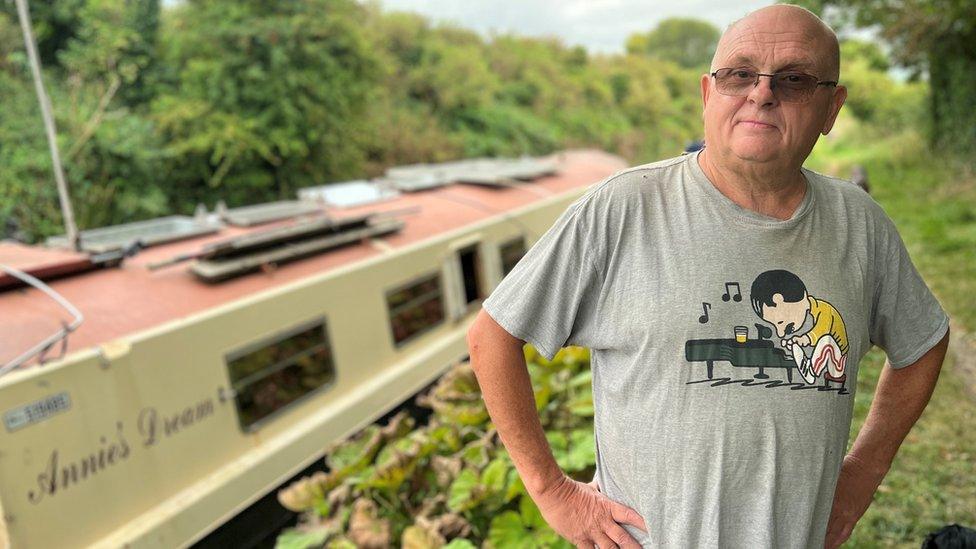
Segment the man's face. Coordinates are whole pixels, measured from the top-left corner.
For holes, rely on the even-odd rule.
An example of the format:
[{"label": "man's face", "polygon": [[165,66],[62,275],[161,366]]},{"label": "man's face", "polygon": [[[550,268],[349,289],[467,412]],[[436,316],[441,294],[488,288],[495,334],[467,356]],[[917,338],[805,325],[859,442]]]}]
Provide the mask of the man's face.
[{"label": "man's face", "polygon": [[806,292],[800,301],[794,302],[785,302],[781,294],[775,293],[772,297],[775,306],[762,305],[762,318],[775,327],[778,337],[783,338],[793,334],[800,329],[809,310],[809,303]]},{"label": "man's face", "polygon": [[[707,147],[721,157],[734,162],[759,163],[774,162],[779,164],[800,166],[809,154],[820,134],[829,132],[846,96],[844,87],[818,86],[809,101],[802,103],[781,102],[770,87],[771,79],[763,75],[745,97],[722,95],[716,90],[714,78],[703,74],[701,84],[704,107],[705,141]],[[722,68],[748,68],[761,73],[769,74],[786,70],[803,72],[817,77],[820,81],[836,79],[830,66],[830,49],[826,40],[807,20],[785,9],[771,9],[754,14],[741,21],[723,37],[713,62],[712,71]]]}]

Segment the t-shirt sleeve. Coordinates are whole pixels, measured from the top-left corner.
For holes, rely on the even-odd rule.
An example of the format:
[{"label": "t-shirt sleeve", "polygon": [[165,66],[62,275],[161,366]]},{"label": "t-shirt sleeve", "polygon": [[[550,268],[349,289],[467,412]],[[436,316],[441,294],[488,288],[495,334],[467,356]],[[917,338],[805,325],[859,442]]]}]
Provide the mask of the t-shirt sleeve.
[{"label": "t-shirt sleeve", "polygon": [[593,211],[587,205],[591,198],[591,192],[587,192],[568,207],[510,271],[482,304],[483,309],[510,334],[532,345],[550,361],[561,348],[567,345],[592,347],[598,323],[596,318],[603,277],[602,248],[597,245],[600,239],[592,229]]},{"label": "t-shirt sleeve", "polygon": [[892,221],[885,215],[883,219],[884,230],[877,251],[876,287],[870,322],[870,341],[885,350],[891,367],[900,368],[913,364],[945,336],[949,326],[949,318],[916,269],[900,236]]}]

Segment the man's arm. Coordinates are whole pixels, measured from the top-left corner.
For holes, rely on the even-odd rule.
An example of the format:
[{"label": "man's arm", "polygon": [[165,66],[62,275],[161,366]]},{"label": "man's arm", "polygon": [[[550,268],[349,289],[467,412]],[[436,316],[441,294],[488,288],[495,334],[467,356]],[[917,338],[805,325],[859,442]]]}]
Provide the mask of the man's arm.
[{"label": "man's arm", "polygon": [[825,548],[834,549],[848,539],[855,525],[870,505],[875,492],[887,473],[901,444],[929,401],[940,373],[948,345],[949,335],[948,330],[944,338],[914,363],[899,369],[894,369],[889,366],[883,368],[868,415],[842,465],[836,487],[825,540]]},{"label": "man's arm", "polygon": [[555,460],[543,430],[535,405],[535,399],[523,352],[524,341],[511,335],[482,310],[467,334],[470,362],[479,383],[487,409],[502,441],[507,450],[529,493],[534,495],[555,484],[564,475]]},{"label": "man's arm", "polygon": [[875,471],[886,473],[903,441],[929,401],[939,376],[948,346],[949,330],[941,340],[913,364],[896,370],[887,365],[882,370],[874,398],[865,421],[849,453]]},{"label": "man's arm", "polygon": [[524,483],[526,490],[552,529],[579,547],[615,547],[639,549],[640,545],[620,524],[628,523],[647,532],[646,523],[636,511],[603,495],[593,483],[584,484],[567,477],[556,463],[539,418],[523,351],[524,341],[510,334],[482,309],[467,334],[470,362],[482,391],[486,407],[498,433]]}]

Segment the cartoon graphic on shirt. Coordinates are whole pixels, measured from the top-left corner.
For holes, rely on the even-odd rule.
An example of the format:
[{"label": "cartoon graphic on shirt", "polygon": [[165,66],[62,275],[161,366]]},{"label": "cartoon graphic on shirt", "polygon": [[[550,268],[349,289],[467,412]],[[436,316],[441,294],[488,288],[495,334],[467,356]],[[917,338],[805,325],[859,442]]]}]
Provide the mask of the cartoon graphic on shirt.
[{"label": "cartoon graphic on shirt", "polygon": [[[688,384],[707,383],[714,387],[733,383],[747,386],[762,385],[768,388],[785,386],[794,389],[815,389],[846,394],[846,360],[849,347],[845,323],[834,305],[821,297],[810,295],[801,279],[791,272],[779,269],[766,271],[757,276],[751,286],[750,302],[753,312],[763,321],[754,323],[755,333],[754,337],[749,326],[727,326],[731,338],[693,339],[685,342],[685,358],[691,363],[706,363],[707,379],[692,381]],[[715,363],[724,363],[754,372],[751,379],[714,378]],[[727,281],[722,299],[725,303],[742,301],[738,282]],[[700,324],[710,323],[710,303],[702,301],[701,315],[697,318]],[[788,383],[770,378],[768,370],[784,369]],[[799,383],[793,383],[794,371],[799,373]],[[823,373],[823,386],[814,385]],[[841,385],[834,388],[830,382]],[[777,339],[773,339],[774,329]]]},{"label": "cartoon graphic on shirt", "polygon": [[[791,353],[803,380],[812,385],[826,368],[825,380],[843,383],[846,379],[845,369],[848,345],[845,323],[836,308],[826,300],[809,295],[801,279],[791,272],[784,270],[770,270],[760,274],[752,284],[751,299],[753,308],[757,315],[775,328],[784,349]],[[803,333],[799,333],[809,314],[813,318],[813,326]],[[811,350],[809,357],[806,350]]]}]

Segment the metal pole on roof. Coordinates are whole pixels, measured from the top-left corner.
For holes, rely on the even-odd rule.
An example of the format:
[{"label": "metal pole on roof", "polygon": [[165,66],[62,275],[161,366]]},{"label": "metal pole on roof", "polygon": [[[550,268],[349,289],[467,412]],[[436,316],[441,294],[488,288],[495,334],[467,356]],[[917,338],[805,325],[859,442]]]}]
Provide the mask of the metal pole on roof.
[{"label": "metal pole on roof", "polygon": [[61,208],[65,226],[67,240],[74,250],[80,250],[79,236],[75,222],[72,206],[60,159],[56,138],[56,131],[50,103],[43,84],[40,64],[31,28],[29,12],[26,0],[15,0],[17,8],[19,21],[24,35],[24,40],[33,75],[36,92],[40,104],[51,155],[53,168],[58,190]]}]

